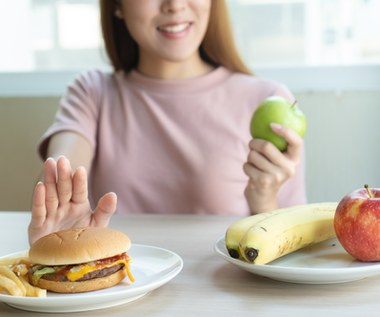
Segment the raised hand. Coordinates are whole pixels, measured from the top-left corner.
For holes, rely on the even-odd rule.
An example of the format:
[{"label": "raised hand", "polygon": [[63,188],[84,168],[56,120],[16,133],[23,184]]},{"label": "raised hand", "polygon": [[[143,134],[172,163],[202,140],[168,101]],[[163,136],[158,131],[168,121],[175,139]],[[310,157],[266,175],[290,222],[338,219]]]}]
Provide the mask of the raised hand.
[{"label": "raised hand", "polygon": [[29,243],[32,243],[41,237],[52,232],[71,227],[96,226],[107,226],[111,217],[116,210],[117,198],[115,193],[108,193],[99,199],[95,210],[92,210],[88,199],[87,176],[87,171],[82,167],[78,167],[73,173],[71,168],[70,163],[65,157],[61,157],[56,161],[51,158],[47,159],[44,164],[44,174],[42,182],[37,183],[34,192],[32,204],[32,214],[31,221],[28,228]]}]

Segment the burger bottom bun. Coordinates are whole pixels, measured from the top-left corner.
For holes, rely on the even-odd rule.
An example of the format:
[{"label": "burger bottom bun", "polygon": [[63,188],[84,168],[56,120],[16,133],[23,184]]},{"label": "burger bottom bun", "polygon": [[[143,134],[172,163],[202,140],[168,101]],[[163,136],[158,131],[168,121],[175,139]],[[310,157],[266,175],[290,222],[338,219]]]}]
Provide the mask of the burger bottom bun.
[{"label": "burger bottom bun", "polygon": [[84,281],[74,282],[60,282],[52,281],[40,278],[35,286],[39,287],[46,290],[58,293],[77,293],[93,291],[108,288],[113,286],[117,284],[123,280],[127,275],[126,269],[122,269],[108,276]]}]

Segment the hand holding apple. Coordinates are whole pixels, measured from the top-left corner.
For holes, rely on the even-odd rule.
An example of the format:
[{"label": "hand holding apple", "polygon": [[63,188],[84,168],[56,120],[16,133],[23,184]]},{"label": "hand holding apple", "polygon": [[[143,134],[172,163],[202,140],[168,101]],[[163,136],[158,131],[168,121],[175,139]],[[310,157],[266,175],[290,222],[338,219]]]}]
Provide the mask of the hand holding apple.
[{"label": "hand holding apple", "polygon": [[374,188],[370,189],[366,184],[363,188],[359,189],[345,196],[340,202],[337,207],[334,220],[334,225],[337,237],[340,243],[349,254],[358,260],[367,262],[374,261],[380,261],[380,188]]},{"label": "hand holding apple", "polygon": [[253,138],[263,139],[273,143],[280,151],[285,151],[287,147],[287,143],[285,139],[273,132],[270,125],[272,123],[277,123],[283,126],[290,128],[296,132],[302,137],[305,136],[307,123],[306,118],[295,102],[292,104],[284,98],[279,96],[272,96],[265,99],[256,110],[253,115],[250,126],[250,131]]}]

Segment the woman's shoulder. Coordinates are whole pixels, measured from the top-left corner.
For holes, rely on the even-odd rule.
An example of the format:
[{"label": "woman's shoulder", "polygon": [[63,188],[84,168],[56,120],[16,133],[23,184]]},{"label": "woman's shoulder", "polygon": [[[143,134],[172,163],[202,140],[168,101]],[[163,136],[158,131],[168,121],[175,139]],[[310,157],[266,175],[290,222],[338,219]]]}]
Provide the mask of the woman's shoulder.
[{"label": "woman's shoulder", "polygon": [[276,80],[269,78],[261,77],[260,75],[248,74],[226,70],[229,74],[229,84],[238,87],[240,92],[247,94],[260,95],[260,98],[264,98],[273,95],[280,95],[293,100],[293,95],[286,84]]},{"label": "woman's shoulder", "polygon": [[83,85],[91,87],[92,86],[96,86],[103,87],[105,83],[110,82],[112,81],[116,73],[111,70],[92,69],[88,69],[80,72],[75,76],[72,82],[74,83],[78,83]]},{"label": "woman's shoulder", "polygon": [[92,69],[88,69],[80,72],[76,74],[72,80],[67,86],[67,95],[86,96],[90,98],[95,101],[105,100],[104,99],[115,94],[119,88],[117,87],[121,86],[115,83],[118,81],[119,74],[111,70]]},{"label": "woman's shoulder", "polygon": [[230,79],[239,84],[242,85],[252,86],[252,85],[256,86],[267,87],[273,88],[274,87],[284,86],[284,84],[276,80],[269,78],[262,77],[259,75],[253,74],[249,74],[238,72],[234,72],[229,70],[225,70],[230,73]]}]

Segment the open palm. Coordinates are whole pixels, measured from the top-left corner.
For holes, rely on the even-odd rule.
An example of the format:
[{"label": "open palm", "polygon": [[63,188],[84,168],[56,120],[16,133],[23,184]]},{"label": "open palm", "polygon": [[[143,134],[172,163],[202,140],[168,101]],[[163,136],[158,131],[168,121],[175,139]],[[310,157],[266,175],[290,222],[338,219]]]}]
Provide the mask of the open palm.
[{"label": "open palm", "polygon": [[108,193],[99,199],[96,209],[92,210],[88,199],[87,176],[87,172],[83,167],[79,167],[73,173],[69,162],[65,157],[61,157],[56,161],[50,158],[45,161],[43,181],[38,183],[35,187],[32,204],[32,215],[28,230],[30,245],[39,238],[47,234],[66,228],[75,227],[98,226],[107,226],[112,215],[116,209],[117,199],[115,193]]}]

